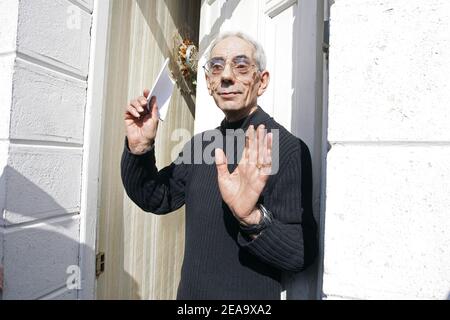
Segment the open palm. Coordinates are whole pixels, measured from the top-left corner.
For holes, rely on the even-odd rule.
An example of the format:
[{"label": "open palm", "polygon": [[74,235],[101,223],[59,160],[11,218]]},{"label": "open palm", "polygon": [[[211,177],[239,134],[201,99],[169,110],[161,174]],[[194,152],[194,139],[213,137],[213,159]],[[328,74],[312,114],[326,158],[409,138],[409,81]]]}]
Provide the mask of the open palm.
[{"label": "open palm", "polygon": [[271,171],[272,159],[272,133],[266,134],[264,125],[260,125],[256,131],[253,126],[250,126],[246,133],[246,144],[240,162],[232,174],[228,171],[226,155],[222,149],[215,149],[215,157],[218,174],[218,182],[220,191],[223,199],[238,220],[247,224],[251,213],[254,211],[258,200],[266,184]]}]

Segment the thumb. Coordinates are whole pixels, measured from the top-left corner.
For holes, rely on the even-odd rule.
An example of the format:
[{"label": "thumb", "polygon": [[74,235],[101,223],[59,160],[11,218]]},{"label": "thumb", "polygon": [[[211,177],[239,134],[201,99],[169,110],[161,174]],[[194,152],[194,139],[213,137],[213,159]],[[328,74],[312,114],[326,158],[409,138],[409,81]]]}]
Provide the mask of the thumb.
[{"label": "thumb", "polygon": [[216,148],[215,151],[215,161],[218,172],[218,174],[219,178],[223,178],[228,176],[230,174],[228,170],[227,163],[227,159],[225,154],[223,150],[219,148]]},{"label": "thumb", "polygon": [[150,104],[151,116],[152,118],[157,119],[159,118],[159,112],[157,102],[156,96],[152,96],[152,97],[149,103]]}]

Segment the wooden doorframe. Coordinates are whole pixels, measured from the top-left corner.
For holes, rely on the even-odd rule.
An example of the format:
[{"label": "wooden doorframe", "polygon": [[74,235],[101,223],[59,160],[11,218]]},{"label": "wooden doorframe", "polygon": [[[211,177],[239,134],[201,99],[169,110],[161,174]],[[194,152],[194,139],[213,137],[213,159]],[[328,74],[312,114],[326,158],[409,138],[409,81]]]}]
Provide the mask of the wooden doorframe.
[{"label": "wooden doorframe", "polygon": [[78,294],[78,299],[87,300],[95,299],[96,276],[95,271],[96,244],[99,192],[101,169],[101,144],[103,105],[103,100],[105,95],[107,50],[110,10],[110,0],[94,0],[93,15],[91,34],[91,41],[87,96],[87,100],[85,116],[84,143],[80,222],[80,246],[79,259],[81,275],[81,289]]}]

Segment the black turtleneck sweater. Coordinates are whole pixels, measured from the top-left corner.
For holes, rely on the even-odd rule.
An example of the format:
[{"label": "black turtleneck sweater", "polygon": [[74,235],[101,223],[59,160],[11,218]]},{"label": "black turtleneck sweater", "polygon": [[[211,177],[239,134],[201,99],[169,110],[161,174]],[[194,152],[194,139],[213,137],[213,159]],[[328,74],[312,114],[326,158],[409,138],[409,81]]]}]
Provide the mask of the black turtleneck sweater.
[{"label": "black turtleneck sweater", "polygon": [[[186,145],[176,161],[159,171],[155,166],[155,149],[143,155],[133,155],[129,150],[126,138],[121,164],[122,181],[130,199],[145,211],[157,214],[168,214],[186,204],[186,225],[185,252],[177,299],[280,299],[281,288],[280,277],[282,271],[298,272],[304,269],[313,262],[317,252],[316,225],[312,213],[312,186],[311,159],[307,146],[299,139],[292,135],[259,107],[256,111],[240,121],[230,123],[224,120],[218,128],[196,135]],[[259,200],[274,216],[274,222],[255,239],[248,238],[239,228],[239,224],[223,201],[219,192],[216,164],[193,158],[195,148],[214,153],[214,146],[222,146],[229,159],[229,172],[235,169],[242,153],[242,149],[237,142],[239,135],[251,125],[256,127],[263,123],[269,131],[279,129],[279,144],[274,145],[274,152],[279,151],[279,169],[277,174],[270,176]],[[227,152],[227,138],[234,141],[234,152]],[[210,142],[212,136],[223,138],[223,142],[217,141]],[[242,129],[236,134],[235,129]],[[193,161],[186,161],[187,157]]]}]

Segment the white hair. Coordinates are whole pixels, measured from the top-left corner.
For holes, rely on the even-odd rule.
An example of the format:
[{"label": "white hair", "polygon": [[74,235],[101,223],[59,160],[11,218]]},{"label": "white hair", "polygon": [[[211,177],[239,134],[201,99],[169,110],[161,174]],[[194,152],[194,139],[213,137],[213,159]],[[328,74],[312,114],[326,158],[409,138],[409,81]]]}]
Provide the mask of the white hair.
[{"label": "white hair", "polygon": [[251,44],[254,48],[254,54],[253,58],[256,62],[259,71],[265,70],[266,66],[266,56],[263,48],[261,44],[255,40],[250,36],[242,32],[238,31],[231,31],[225,32],[220,34],[212,43],[208,52],[206,56],[210,59],[211,57],[211,53],[214,47],[221,41],[227,38],[232,37],[237,37]]}]

